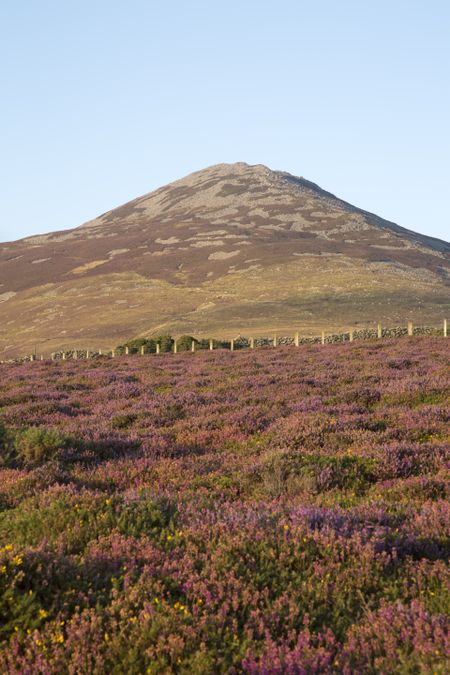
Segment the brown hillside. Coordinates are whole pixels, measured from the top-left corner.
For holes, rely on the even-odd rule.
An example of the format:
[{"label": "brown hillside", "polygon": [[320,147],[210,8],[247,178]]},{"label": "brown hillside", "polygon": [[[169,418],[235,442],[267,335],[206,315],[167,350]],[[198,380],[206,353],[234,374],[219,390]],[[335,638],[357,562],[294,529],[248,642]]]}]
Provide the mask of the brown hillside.
[{"label": "brown hillside", "polygon": [[165,331],[221,335],[297,328],[306,332],[326,328],[338,328],[372,319],[393,323],[415,317],[426,322],[436,322],[449,312],[450,244],[415,233],[356,208],[306,180],[263,167],[240,163],[218,165],[195,173],[115,209],[75,229],[33,237],[0,245],[0,359],[32,349],[37,342],[39,351],[48,352],[58,347],[109,347],[126,338]]}]

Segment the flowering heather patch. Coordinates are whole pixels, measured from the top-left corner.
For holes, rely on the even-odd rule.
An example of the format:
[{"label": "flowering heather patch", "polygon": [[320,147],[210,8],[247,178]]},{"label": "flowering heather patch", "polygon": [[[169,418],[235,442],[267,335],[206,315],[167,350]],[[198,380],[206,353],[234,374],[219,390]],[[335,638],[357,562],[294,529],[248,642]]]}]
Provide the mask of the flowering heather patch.
[{"label": "flowering heather patch", "polygon": [[412,338],[408,340],[171,355],[0,365],[0,671],[7,673],[293,673],[448,673],[450,652],[448,614],[450,601],[448,567],[450,519],[448,496],[449,426],[449,371],[447,342],[442,338]]}]

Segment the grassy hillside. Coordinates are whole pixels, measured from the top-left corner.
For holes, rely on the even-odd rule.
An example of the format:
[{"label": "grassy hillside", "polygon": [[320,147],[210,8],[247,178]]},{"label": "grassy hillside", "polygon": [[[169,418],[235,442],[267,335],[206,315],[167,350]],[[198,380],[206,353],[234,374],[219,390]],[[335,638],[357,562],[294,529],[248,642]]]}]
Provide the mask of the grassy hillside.
[{"label": "grassy hillside", "polygon": [[447,464],[449,457],[449,389],[448,344],[444,338],[413,338],[400,340],[234,352],[220,351],[141,358],[0,365],[0,671],[11,673],[423,673],[445,674],[448,664],[448,567],[450,519]]},{"label": "grassy hillside", "polygon": [[239,163],[216,165],[190,175],[106,213],[80,227],[71,230],[50,233],[0,245],[0,360],[31,352],[36,345],[47,354],[58,349],[106,349],[138,335],[155,335],[164,332],[231,337],[240,333],[264,334],[269,330],[321,332],[345,329],[356,322],[406,323],[408,319],[429,324],[439,324],[449,313],[450,244],[408,230],[344,202],[309,181],[263,167]]}]

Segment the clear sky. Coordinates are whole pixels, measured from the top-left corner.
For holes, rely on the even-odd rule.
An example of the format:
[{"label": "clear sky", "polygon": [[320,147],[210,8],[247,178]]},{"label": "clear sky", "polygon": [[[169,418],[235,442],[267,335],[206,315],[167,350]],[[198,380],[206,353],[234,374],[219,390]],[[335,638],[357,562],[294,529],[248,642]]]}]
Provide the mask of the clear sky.
[{"label": "clear sky", "polygon": [[402,225],[433,236],[450,240],[450,2],[444,0],[173,0],[4,0],[0,1],[0,242],[35,233],[74,227],[111,208],[195,170],[220,162],[260,163],[303,176],[352,203]]}]

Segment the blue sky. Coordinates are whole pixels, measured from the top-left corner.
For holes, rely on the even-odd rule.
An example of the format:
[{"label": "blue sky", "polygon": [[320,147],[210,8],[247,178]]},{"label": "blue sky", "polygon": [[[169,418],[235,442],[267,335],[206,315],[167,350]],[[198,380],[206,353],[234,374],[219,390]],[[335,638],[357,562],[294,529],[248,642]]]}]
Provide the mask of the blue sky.
[{"label": "blue sky", "polygon": [[220,162],[260,163],[307,177],[346,200],[404,226],[434,236],[450,239],[450,215],[447,198],[450,180],[450,3],[445,0],[378,0],[372,3],[361,0],[286,0],[278,2],[262,0],[173,0],[169,2],[134,0],[4,0],[0,4],[0,241],[11,240],[30,234],[74,227],[109,209],[190,172]]}]

